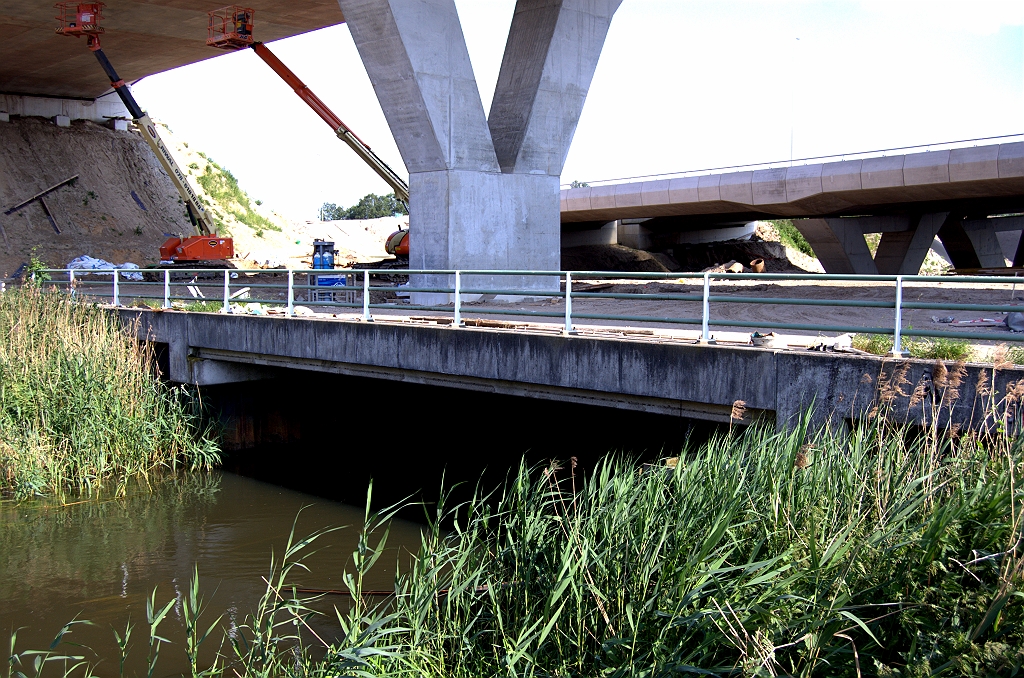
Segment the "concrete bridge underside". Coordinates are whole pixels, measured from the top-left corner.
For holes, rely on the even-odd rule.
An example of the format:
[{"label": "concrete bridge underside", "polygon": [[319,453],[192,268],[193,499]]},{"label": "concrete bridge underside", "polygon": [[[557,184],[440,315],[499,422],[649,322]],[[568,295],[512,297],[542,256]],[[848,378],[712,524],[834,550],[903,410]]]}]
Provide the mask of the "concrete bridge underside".
[{"label": "concrete bridge underside", "polygon": [[[254,381],[275,376],[282,370],[311,371],[415,383],[648,412],[729,423],[733,405],[742,400],[747,412],[741,424],[760,419],[788,427],[809,407],[814,425],[861,418],[874,406],[880,373],[894,375],[905,365],[909,394],[919,382],[926,385],[926,401],[908,411],[908,398],[896,399],[895,413],[917,422],[930,418],[932,361],[894,361],[870,356],[704,345],[681,341],[647,342],[535,332],[439,327],[396,322],[359,322],[121,309],[121,320],[137,328],[139,337],[167,345],[169,378],[181,383],[208,384]],[[940,424],[951,419],[966,426],[987,409],[976,405],[974,387],[982,367],[969,367],[953,409],[939,413]],[[995,375],[997,399],[1010,382],[1024,378],[1024,370],[1010,368]],[[415,426],[415,412],[408,417]]]}]

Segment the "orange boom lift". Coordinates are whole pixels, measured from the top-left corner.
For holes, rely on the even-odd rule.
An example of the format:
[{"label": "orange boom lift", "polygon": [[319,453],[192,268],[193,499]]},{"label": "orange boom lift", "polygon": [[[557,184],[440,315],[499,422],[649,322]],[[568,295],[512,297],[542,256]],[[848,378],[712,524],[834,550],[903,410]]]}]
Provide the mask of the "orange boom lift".
[{"label": "orange boom lift", "polygon": [[[254,9],[237,5],[232,5],[208,12],[209,19],[207,46],[226,50],[238,50],[250,48],[293,89],[295,93],[325,122],[329,125],[336,135],[356,152],[393,190],[397,199],[408,205],[409,199],[409,188],[407,183],[379,157],[321,100],[285,65],[262,43],[253,38]],[[386,249],[392,255],[408,257],[408,231],[399,231],[388,237]]]},{"label": "orange boom lift", "polygon": [[196,234],[184,239],[171,237],[160,249],[161,259],[166,261],[191,262],[229,259],[234,256],[232,239],[218,236],[212,227],[213,223],[197,196],[158,134],[156,125],[145,111],[138,105],[126,83],[119,77],[100,46],[100,35],[106,31],[100,24],[105,3],[62,2],[55,6],[59,13],[56,19],[61,23],[55,31],[61,35],[76,37],[86,36],[88,48],[93,52],[110,81],[112,86],[132,116],[137,127],[166,171],[183,201]]}]

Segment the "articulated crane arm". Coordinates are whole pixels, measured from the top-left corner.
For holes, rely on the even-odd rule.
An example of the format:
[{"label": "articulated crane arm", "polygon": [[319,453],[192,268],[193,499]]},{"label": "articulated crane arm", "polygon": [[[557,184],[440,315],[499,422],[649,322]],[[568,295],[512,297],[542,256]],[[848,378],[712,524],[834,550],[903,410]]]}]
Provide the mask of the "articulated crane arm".
[{"label": "articulated crane arm", "polygon": [[160,137],[155,124],[146,112],[141,109],[125,83],[117,74],[112,65],[100,47],[98,36],[89,35],[89,48],[94,54],[111,82],[112,86],[130,113],[143,136],[170,177],[174,185],[185,204],[190,220],[199,235],[207,236],[216,233],[212,221],[203,208],[202,204]]},{"label": "articulated crane arm", "polygon": [[321,100],[261,42],[254,42],[250,46],[262,60],[290,86],[298,96],[326,122],[340,139],[350,146],[381,178],[391,186],[397,198],[408,205],[409,199],[409,185],[381,159]]}]

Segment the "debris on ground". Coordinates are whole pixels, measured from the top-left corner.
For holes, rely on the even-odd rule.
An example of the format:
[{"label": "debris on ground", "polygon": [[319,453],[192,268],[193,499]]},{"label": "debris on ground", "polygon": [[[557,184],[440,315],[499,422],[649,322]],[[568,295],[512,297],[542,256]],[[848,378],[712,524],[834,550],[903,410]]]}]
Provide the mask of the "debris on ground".
[{"label": "debris on ground", "polygon": [[[93,270],[114,269],[134,271],[140,268],[137,264],[129,262],[118,264],[86,255],[82,255],[69,262],[66,267],[67,269],[93,271]],[[121,278],[125,280],[136,281],[142,281],[143,277],[141,273],[121,273]],[[94,273],[97,275],[112,275],[108,272]]]}]

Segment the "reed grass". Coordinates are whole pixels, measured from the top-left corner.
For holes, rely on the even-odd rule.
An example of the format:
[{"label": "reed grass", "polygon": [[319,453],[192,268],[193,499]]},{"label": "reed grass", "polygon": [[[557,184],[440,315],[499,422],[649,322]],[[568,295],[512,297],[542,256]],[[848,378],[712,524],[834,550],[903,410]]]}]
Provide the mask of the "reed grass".
[{"label": "reed grass", "polygon": [[151,344],[138,341],[131,330],[120,327],[113,316],[95,306],[70,300],[65,294],[24,287],[0,295],[0,496],[25,497],[38,494],[94,493],[104,488],[122,495],[129,479],[147,476],[158,469],[209,468],[219,461],[218,447],[201,422],[196,399],[182,388],[172,388],[157,379]]},{"label": "reed grass", "polygon": [[[299,595],[290,581],[317,536],[289,540],[282,559],[272,562],[263,599],[246,621],[225,631],[214,659],[195,663],[195,648],[210,637],[196,578],[188,592],[185,622],[196,640],[185,647],[195,676],[475,676],[937,676],[1016,676],[1024,663],[1024,453],[1017,439],[1003,433],[983,437],[912,430],[877,419],[860,429],[809,436],[804,428],[779,433],[760,427],[720,435],[667,463],[639,467],[626,457],[609,456],[586,474],[571,461],[538,468],[518,467],[498,494],[478,493],[467,503],[449,506],[443,501],[431,510],[418,553],[403,556],[393,596],[383,601],[365,595],[362,578],[385,551],[390,510],[367,514],[350,570],[343,575],[352,602],[336,607],[340,641],[324,642],[309,625],[314,598]],[[11,647],[11,666],[24,666],[34,657]],[[92,669],[75,664],[79,676]],[[151,610],[164,609],[154,596]]]}]

